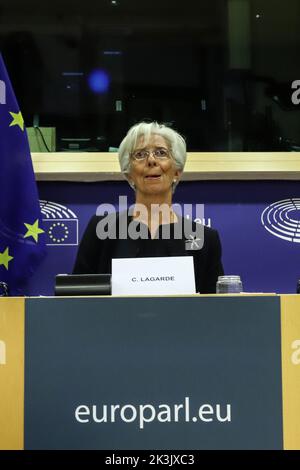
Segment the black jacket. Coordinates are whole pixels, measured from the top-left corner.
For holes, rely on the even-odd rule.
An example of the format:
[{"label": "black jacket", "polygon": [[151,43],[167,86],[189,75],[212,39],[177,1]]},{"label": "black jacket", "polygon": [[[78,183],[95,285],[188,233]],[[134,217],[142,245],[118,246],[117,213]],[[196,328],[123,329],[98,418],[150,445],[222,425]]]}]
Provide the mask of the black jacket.
[{"label": "black jacket", "polygon": [[[73,273],[78,274],[111,273],[111,259],[116,258],[124,258],[164,256],[193,256],[196,287],[196,291],[202,293],[215,293],[218,275],[223,275],[223,268],[221,260],[221,244],[217,231],[205,226],[201,226],[202,233],[200,237],[195,237],[192,233],[196,231],[196,223],[180,217],[176,224],[160,225],[156,238],[151,239],[148,229],[145,225],[132,220],[125,211],[116,215],[110,216],[109,225],[105,225],[110,236],[105,239],[99,239],[96,232],[97,224],[104,221],[104,217],[96,216],[92,217],[86,229],[79,247]],[[148,233],[148,239],[139,238],[135,240],[129,238],[121,239],[119,235],[120,221],[124,230],[128,228],[129,224],[137,231],[144,228],[144,233]],[[176,232],[177,224],[181,224],[183,235],[177,240]],[[167,240],[164,236],[170,229],[170,235]],[[199,230],[201,225],[197,225]]]}]

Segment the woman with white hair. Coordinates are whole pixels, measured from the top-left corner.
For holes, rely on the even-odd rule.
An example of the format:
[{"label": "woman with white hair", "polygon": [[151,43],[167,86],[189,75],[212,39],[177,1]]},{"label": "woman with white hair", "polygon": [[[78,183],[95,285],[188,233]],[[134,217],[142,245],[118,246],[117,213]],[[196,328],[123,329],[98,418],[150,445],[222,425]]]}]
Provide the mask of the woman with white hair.
[{"label": "woman with white hair", "polygon": [[[221,259],[221,246],[218,233],[214,230],[191,221],[175,212],[172,203],[172,196],[183,172],[186,160],[186,145],[183,137],[169,127],[155,122],[149,123],[141,122],[130,129],[120,145],[119,152],[120,169],[135,192],[135,204],[130,210],[118,213],[115,218],[99,216],[92,217],[81,242],[73,272],[77,274],[111,273],[111,259],[116,258],[167,256],[193,256],[194,264],[196,291],[202,293],[215,293],[218,275],[224,275]],[[126,235],[118,236],[120,226],[124,227],[124,223],[128,230]],[[102,230],[105,224],[110,226],[109,230]]]}]

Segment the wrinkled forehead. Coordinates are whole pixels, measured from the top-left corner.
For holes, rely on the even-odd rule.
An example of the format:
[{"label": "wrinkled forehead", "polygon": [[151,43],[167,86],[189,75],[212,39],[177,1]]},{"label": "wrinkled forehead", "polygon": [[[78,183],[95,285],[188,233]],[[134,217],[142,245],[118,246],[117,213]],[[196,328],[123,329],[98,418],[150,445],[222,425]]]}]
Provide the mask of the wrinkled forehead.
[{"label": "wrinkled forehead", "polygon": [[169,148],[170,144],[168,140],[162,136],[161,135],[152,133],[153,134],[145,135],[140,135],[137,139],[136,143],[134,147],[136,150],[136,148],[155,147],[162,147]]}]

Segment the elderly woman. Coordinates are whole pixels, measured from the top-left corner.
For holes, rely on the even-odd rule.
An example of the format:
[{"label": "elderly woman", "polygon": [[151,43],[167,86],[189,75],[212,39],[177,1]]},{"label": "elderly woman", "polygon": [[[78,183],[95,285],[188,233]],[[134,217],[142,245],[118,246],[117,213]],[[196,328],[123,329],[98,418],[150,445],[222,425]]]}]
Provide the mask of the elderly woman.
[{"label": "elderly woman", "polygon": [[[193,256],[194,264],[196,291],[202,293],[216,293],[216,282],[219,275],[223,275],[223,269],[221,261],[221,245],[217,231],[201,226],[201,240],[191,235],[199,232],[199,225],[175,213],[172,204],[172,195],[183,171],[186,159],[186,145],[184,140],[179,134],[169,127],[155,123],[147,123],[141,122],[130,129],[121,144],[119,150],[119,161],[122,172],[135,192],[135,205],[130,212],[120,212],[114,220],[114,225],[104,238],[99,232],[99,224],[104,217],[98,216],[92,217],[80,245],[74,269],[74,274],[103,273],[111,273],[111,259],[116,258],[167,256]],[[120,233],[118,229],[124,221],[129,230],[126,237],[115,236]],[[186,243],[196,239],[194,247]],[[133,232],[136,236],[130,236]]]}]

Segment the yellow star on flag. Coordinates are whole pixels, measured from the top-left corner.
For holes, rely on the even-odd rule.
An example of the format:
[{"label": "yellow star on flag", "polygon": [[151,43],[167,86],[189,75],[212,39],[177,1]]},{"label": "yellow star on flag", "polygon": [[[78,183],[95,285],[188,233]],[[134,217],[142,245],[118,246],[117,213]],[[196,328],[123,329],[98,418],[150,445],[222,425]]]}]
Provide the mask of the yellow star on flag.
[{"label": "yellow star on flag", "polygon": [[8,270],[8,264],[13,258],[14,257],[10,256],[8,252],[9,248],[8,246],[2,254],[0,251],[0,265],[4,265],[7,270]]},{"label": "yellow star on flag", "polygon": [[37,243],[39,234],[44,233],[44,232],[45,231],[38,227],[38,223],[39,221],[37,218],[33,225],[26,223],[24,223],[24,224],[28,230],[24,236],[24,238],[26,238],[32,236]]},{"label": "yellow star on flag", "polygon": [[23,132],[24,130],[24,122],[23,117],[21,111],[20,111],[17,113],[9,112],[13,119],[10,124],[9,126],[11,127],[12,126],[18,125]]}]

